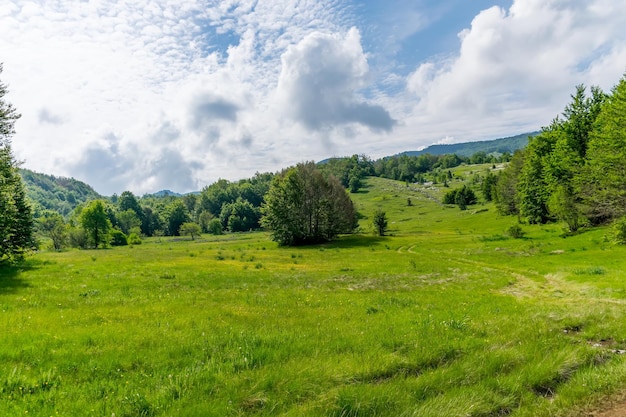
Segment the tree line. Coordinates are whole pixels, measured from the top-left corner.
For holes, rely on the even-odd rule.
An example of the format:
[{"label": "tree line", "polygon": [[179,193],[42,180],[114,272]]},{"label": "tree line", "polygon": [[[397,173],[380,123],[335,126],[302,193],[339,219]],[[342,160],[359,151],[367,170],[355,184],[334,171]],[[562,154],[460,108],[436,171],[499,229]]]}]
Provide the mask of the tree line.
[{"label": "tree line", "polygon": [[515,152],[507,168],[499,175],[495,189],[495,200],[500,213],[517,216],[528,223],[541,224],[554,221],[562,221],[571,233],[583,227],[605,224],[626,217],[626,79],[623,77],[610,93],[605,93],[598,87],[592,87],[588,90],[584,85],[577,86],[562,114],[556,118],[536,136],[530,140],[526,149]]}]

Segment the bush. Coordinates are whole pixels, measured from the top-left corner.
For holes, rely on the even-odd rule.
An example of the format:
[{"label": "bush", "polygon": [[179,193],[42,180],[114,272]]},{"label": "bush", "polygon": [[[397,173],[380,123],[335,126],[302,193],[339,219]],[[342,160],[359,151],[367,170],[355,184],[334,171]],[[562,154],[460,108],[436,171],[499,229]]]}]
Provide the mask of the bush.
[{"label": "bush", "polygon": [[611,229],[612,239],[614,243],[622,245],[626,244],[626,217],[622,217],[614,222]]},{"label": "bush", "polygon": [[71,247],[84,249],[87,248],[88,242],[88,237],[86,232],[83,228],[77,227],[71,227],[68,233],[69,243]]},{"label": "bush", "polygon": [[142,240],[140,236],[136,233],[131,233],[128,237],[128,243],[132,245],[140,245],[142,242]]},{"label": "bush", "polygon": [[443,200],[443,204],[454,204],[458,205],[461,210],[465,210],[468,205],[472,205],[477,203],[477,198],[474,192],[470,188],[465,185],[464,184],[461,188],[453,190],[445,194]]},{"label": "bush", "polygon": [[211,220],[210,220],[207,226],[207,229],[208,233],[215,235],[221,235],[223,232],[222,224],[220,220],[216,218],[215,218]]},{"label": "bush", "polygon": [[128,238],[122,231],[115,229],[110,232],[110,236],[111,240],[110,242],[112,246],[123,246],[128,245]]},{"label": "bush", "polygon": [[516,224],[511,226],[507,229],[507,234],[511,237],[516,239],[520,239],[524,237],[525,233],[521,227],[520,225]]}]

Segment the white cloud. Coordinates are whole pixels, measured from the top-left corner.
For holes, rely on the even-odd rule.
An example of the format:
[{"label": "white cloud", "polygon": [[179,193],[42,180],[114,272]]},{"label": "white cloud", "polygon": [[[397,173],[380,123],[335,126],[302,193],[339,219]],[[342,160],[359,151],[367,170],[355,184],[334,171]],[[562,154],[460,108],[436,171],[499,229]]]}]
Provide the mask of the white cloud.
[{"label": "white cloud", "polygon": [[290,47],[282,57],[282,69],[278,84],[278,98],[283,114],[301,123],[310,130],[324,130],[343,125],[357,123],[366,126],[375,131],[390,131],[395,122],[382,106],[370,104],[358,96],[358,91],[366,86],[366,79],[368,72],[367,60],[361,46],[360,36],[356,28],[351,28],[345,36],[324,34],[316,32],[309,35],[296,45]]},{"label": "white cloud", "polygon": [[[443,60],[422,63],[407,79],[407,88],[420,100],[415,109],[415,120],[441,121],[448,129],[448,134],[469,139],[472,135],[481,136],[515,133],[545,125],[560,112],[578,83],[598,84],[607,89],[607,82],[615,84],[626,68],[626,35],[623,30],[626,25],[626,1],[515,0],[509,11],[496,7],[485,10],[475,17],[470,27],[459,34],[460,48],[458,55]],[[512,131],[518,125],[519,131]]]},{"label": "white cloud", "polygon": [[13,143],[14,150],[26,167],[58,175],[70,175],[87,181],[106,195],[129,189],[139,194],[167,187],[180,192],[195,190],[220,178],[236,179],[253,175],[255,171],[274,171],[301,160],[359,153],[379,157],[433,143],[450,136],[459,141],[520,133],[548,123],[564,106],[577,83],[597,84],[608,90],[626,70],[626,0],[515,0],[510,10],[494,7],[478,14],[459,38],[458,51],[415,64],[411,76],[394,67],[393,55],[406,37],[416,37],[430,15],[411,2],[393,3],[399,10],[386,16],[403,16],[396,21],[407,31],[392,31],[394,39],[380,41],[392,51],[367,50],[359,34],[363,31],[348,2],[337,0],[215,1],[201,0],[91,0],[87,1],[5,0],[0,6],[0,61],[4,62],[2,81],[10,85],[8,99],[22,114]]}]

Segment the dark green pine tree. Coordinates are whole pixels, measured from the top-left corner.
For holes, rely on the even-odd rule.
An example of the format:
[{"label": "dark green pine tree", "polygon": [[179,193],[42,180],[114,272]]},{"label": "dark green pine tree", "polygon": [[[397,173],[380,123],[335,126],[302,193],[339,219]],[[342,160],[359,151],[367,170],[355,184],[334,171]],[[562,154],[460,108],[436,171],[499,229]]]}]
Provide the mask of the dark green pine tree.
[{"label": "dark green pine tree", "polygon": [[[20,116],[12,105],[4,101],[4,97],[7,92],[6,86],[0,82],[0,262],[17,260],[21,258],[25,252],[35,247],[35,241],[33,235],[34,224],[31,209],[26,200],[25,193],[21,178],[18,173],[17,164],[11,150],[11,137],[15,133],[14,126],[15,122]],[[3,67],[0,63],[0,74]]]},{"label": "dark green pine tree", "polygon": [[593,223],[600,223],[626,215],[626,74],[614,88],[604,104],[595,122],[595,127],[590,136],[586,165],[579,178],[584,199],[589,211],[587,215]]}]

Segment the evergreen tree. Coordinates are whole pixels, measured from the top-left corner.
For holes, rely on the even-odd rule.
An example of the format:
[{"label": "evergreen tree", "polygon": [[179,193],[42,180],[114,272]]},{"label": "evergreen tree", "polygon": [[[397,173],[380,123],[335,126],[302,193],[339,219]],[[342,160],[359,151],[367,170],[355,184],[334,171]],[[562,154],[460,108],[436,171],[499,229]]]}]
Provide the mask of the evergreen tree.
[{"label": "evergreen tree", "polygon": [[587,215],[593,223],[600,223],[626,215],[626,75],[614,88],[611,95],[607,99],[597,117],[594,129],[591,133],[587,155],[587,162],[579,181],[585,203],[589,209]]},{"label": "evergreen tree", "polygon": [[[15,133],[14,126],[15,122],[20,116],[12,105],[3,101],[7,91],[6,86],[0,82],[0,261],[19,259],[27,251],[35,247],[35,241],[33,235],[33,228],[34,224],[31,209],[26,200],[24,187],[18,171],[18,165],[13,156],[11,148],[11,137]],[[0,63],[0,74],[3,67]]]},{"label": "evergreen tree", "polygon": [[379,236],[385,236],[388,226],[388,222],[387,217],[385,212],[378,208],[374,214],[373,220],[373,224],[376,231]]}]

